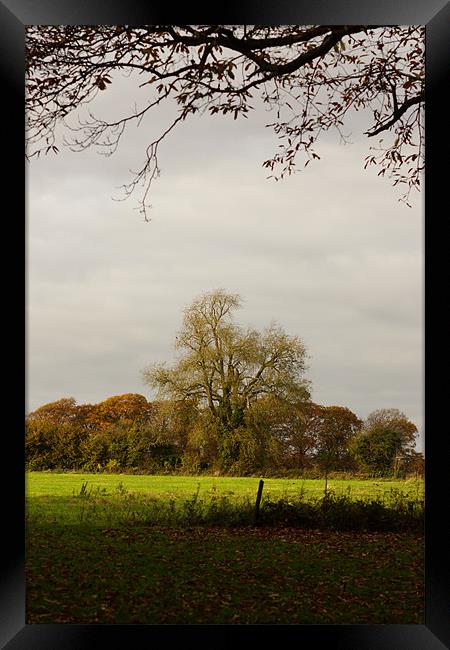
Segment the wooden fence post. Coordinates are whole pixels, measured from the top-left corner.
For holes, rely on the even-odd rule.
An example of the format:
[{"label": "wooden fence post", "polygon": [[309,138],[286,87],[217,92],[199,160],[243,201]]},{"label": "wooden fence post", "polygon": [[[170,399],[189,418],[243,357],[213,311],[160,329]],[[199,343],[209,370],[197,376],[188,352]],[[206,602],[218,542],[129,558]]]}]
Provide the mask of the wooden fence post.
[{"label": "wooden fence post", "polygon": [[262,494],[263,487],[264,485],[264,481],[260,479],[259,483],[256,501],[255,508],[255,512],[254,519],[256,525],[258,522],[259,516],[259,512]]}]

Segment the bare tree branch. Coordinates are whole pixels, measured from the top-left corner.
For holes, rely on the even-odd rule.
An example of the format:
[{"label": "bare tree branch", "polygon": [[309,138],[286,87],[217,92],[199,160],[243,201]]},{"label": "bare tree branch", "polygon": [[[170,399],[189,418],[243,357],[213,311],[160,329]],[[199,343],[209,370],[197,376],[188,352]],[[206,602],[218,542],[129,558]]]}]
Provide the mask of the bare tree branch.
[{"label": "bare tree branch", "polygon": [[[372,118],[372,125],[365,133],[370,139],[383,132],[390,135],[365,161],[365,166],[377,165],[381,176],[388,174],[394,185],[401,184],[407,188],[402,200],[406,201],[412,188],[419,189],[424,160],[422,111],[424,103],[424,28],[420,26],[309,25],[265,26],[202,25],[197,26],[27,26],[26,53],[26,155],[30,159],[44,153],[58,152],[55,137],[56,125],[63,124],[77,137],[68,145],[78,150],[93,146],[106,156],[115,153],[127,123],[133,120],[139,123],[152,109],[166,101],[173,101],[181,110],[163,133],[145,146],[145,162],[130,181],[122,186],[125,199],[141,186],[140,209],[147,220],[149,190],[160,171],[158,158],[159,146],[181,121],[198,112],[218,116],[247,117],[258,100],[277,116],[269,125],[281,142],[275,155],[262,163],[276,180],[296,171],[296,161],[300,158],[305,166],[321,157],[315,150],[322,132],[335,128],[342,141],[346,139],[341,126],[351,110],[368,111]],[[142,92],[154,93],[144,106],[113,121],[98,118],[91,112],[88,120],[71,127],[66,120],[82,106],[94,101],[99,92],[107,92],[119,74],[129,74]]]}]

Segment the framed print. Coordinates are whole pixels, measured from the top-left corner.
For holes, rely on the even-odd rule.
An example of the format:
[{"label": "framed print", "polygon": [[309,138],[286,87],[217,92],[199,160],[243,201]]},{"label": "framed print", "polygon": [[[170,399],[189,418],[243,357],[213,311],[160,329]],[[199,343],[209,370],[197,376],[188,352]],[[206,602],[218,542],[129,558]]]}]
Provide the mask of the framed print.
[{"label": "framed print", "polygon": [[[11,505],[3,556],[0,640],[5,648],[83,648],[116,641],[126,644],[179,640],[251,644],[262,629],[290,642],[328,644],[339,650],[440,649],[450,646],[448,542],[445,535],[447,438],[443,418],[446,391],[445,298],[439,286],[446,273],[446,134],[449,6],[442,0],[415,7],[408,3],[297,3],[282,7],[242,5],[238,14],[215,8],[224,25],[191,25],[210,15],[187,8],[170,14],[163,5],[53,2],[2,1],[0,5],[5,137],[9,137],[6,194],[13,199],[13,241],[24,269],[25,307],[10,334],[25,334],[25,431],[21,412],[8,434],[5,500]],[[26,156],[24,202],[9,188],[13,178],[24,178],[21,142],[26,105]]]}]

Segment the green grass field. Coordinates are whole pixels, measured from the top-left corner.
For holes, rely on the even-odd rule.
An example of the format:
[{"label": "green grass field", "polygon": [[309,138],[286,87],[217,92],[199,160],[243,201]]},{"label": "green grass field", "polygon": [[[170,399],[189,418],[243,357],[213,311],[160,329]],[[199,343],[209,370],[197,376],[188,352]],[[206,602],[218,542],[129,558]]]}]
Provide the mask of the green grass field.
[{"label": "green grass field", "polygon": [[[172,498],[187,498],[199,490],[199,496],[206,496],[212,492],[233,497],[254,497],[258,488],[259,478],[233,477],[147,475],[76,473],[29,472],[26,478],[26,492],[29,497],[44,496],[71,496],[80,492],[83,483],[87,482],[88,489],[103,490],[112,494],[120,484],[129,492],[143,493],[157,497]],[[375,498],[387,494],[394,489],[412,496],[423,496],[423,479],[395,480],[380,479],[368,480],[344,479],[330,479],[327,486],[337,494],[345,493],[355,497]],[[298,496],[303,489],[305,497],[322,495],[324,491],[324,479],[286,479],[261,477],[264,481],[264,495],[275,499],[285,496]]]},{"label": "green grass field", "polygon": [[[229,624],[270,623],[423,624],[423,534],[419,531],[342,531],[276,526],[271,527],[191,525],[186,517],[179,526],[150,523],[148,517],[139,518],[139,508],[151,508],[153,515],[163,505],[166,513],[173,514],[178,506],[183,515],[190,515],[197,491],[199,500],[233,505],[242,501],[254,506],[259,478],[112,475],[32,472],[26,476],[27,510],[27,623],[58,623]],[[377,481],[329,480],[329,489],[356,499],[392,499],[401,493],[419,501],[423,496],[423,481]],[[312,499],[323,495],[324,481],[309,480],[266,479],[263,496],[274,503],[279,499]]]}]

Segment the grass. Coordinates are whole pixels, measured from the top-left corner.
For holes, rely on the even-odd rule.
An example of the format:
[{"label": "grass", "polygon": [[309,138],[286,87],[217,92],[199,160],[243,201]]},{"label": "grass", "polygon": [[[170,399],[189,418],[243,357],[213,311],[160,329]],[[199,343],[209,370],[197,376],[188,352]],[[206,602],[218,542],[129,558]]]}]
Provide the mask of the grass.
[{"label": "grass", "polygon": [[[255,497],[260,478],[240,477],[183,476],[173,476],[79,473],[28,472],[26,480],[26,489],[28,497],[43,496],[69,496],[79,493],[83,483],[87,482],[89,489],[98,489],[111,493],[120,485],[129,492],[142,493],[156,497],[175,498],[187,498],[199,489],[200,498],[213,492],[232,497]],[[352,496],[366,498],[378,498],[392,490],[397,490],[414,497],[423,495],[423,480],[419,479],[400,480],[382,479],[367,480],[347,479],[329,479],[327,486],[337,494],[348,493],[349,488]],[[269,478],[264,480],[264,495],[274,499],[284,497],[296,497],[302,490],[305,496],[322,496],[324,491],[324,481],[317,479],[279,479]]]},{"label": "grass", "polygon": [[31,473],[27,476],[27,623],[145,623],[149,624],[348,623],[423,623],[423,556],[422,509],[423,481],[330,481],[330,496],[323,498],[324,482],[268,479],[265,483],[258,527],[254,525],[254,509],[258,478],[233,478]]},{"label": "grass", "polygon": [[163,525],[173,527],[204,526],[250,526],[256,523],[261,526],[288,526],[339,530],[420,531],[423,527],[423,503],[408,497],[397,491],[390,491],[381,499],[353,498],[348,494],[335,495],[332,491],[320,497],[304,498],[301,493],[297,498],[263,499],[257,514],[255,507],[255,500],[248,497],[230,497],[224,494],[211,493],[199,498],[199,490],[187,498],[167,498],[137,493],[128,493],[120,484],[114,493],[106,493],[104,488],[88,489],[87,483],[83,483],[79,495],[56,497],[51,496],[29,497],[27,501],[26,515],[28,523],[41,522],[50,526],[55,524],[72,525],[88,523],[92,526],[118,526],[142,523],[148,526]]},{"label": "grass", "polygon": [[27,566],[27,623],[56,623],[235,624],[317,624],[344,623],[348,624],[423,623],[423,538],[417,534],[331,532],[291,529],[160,528],[137,525],[130,528],[100,529],[84,524],[77,526],[34,526],[28,533]]},{"label": "grass", "polygon": [[[80,474],[32,473],[27,477],[27,517],[49,522],[74,523],[89,521],[94,525],[114,525],[129,521],[141,521],[148,524],[175,525],[248,525],[254,522],[255,498],[259,480],[254,478],[222,478]],[[269,479],[265,481],[260,514],[260,524],[293,525],[306,527],[351,528],[363,528],[385,530],[418,529],[422,526],[423,494],[423,481],[331,481],[324,500],[324,483],[316,480],[301,480]]]}]

